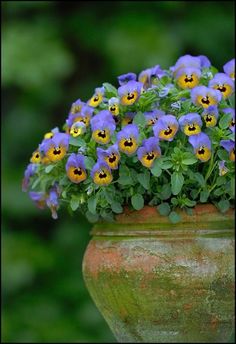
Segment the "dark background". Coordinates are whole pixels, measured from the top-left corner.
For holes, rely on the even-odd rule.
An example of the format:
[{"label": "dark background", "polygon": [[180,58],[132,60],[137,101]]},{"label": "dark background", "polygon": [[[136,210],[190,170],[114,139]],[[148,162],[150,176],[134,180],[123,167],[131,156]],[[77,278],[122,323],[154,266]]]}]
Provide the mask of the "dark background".
[{"label": "dark background", "polygon": [[2,330],[2,341],[10,342],[115,342],[114,338],[105,322],[96,309],[86,290],[82,277],[81,268],[82,258],[89,239],[90,224],[80,215],[76,214],[72,217],[64,211],[59,211],[59,219],[55,221],[51,219],[49,210],[39,210],[32,203],[26,194],[21,192],[21,182],[31,154],[42,140],[44,133],[57,126],[61,128],[67,116],[71,103],[79,98],[85,101],[93,94],[93,90],[104,82],[109,82],[117,86],[116,77],[128,71],[138,73],[144,69],[159,64],[163,68],[167,68],[175,63],[178,57],[188,53],[194,55],[207,55],[213,65],[222,71],[223,64],[234,57],[234,3],[230,1],[218,2],[167,1],[79,2],[31,1],[11,2],[3,1],[2,6],[2,214],[2,298],[3,303]]}]

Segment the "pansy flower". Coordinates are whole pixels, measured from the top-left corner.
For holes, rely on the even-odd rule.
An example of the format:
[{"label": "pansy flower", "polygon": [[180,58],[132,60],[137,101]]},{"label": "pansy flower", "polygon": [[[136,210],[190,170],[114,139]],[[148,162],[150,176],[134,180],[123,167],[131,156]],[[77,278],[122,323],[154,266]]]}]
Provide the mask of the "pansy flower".
[{"label": "pansy flower", "polygon": [[119,98],[113,97],[109,99],[108,104],[108,108],[110,112],[111,112],[113,116],[115,116],[119,115]]},{"label": "pansy flower", "polygon": [[150,86],[158,84],[159,80],[164,76],[166,75],[166,71],[165,73],[160,67],[160,65],[156,65],[150,69],[150,71],[149,82]]},{"label": "pansy flower", "polygon": [[138,158],[144,167],[150,168],[152,167],[155,160],[155,159],[161,155],[161,151],[159,146],[158,145],[159,140],[155,137],[151,137],[142,141],[142,146],[138,148],[137,153]]},{"label": "pansy flower", "polygon": [[93,167],[91,171],[91,175],[95,184],[102,186],[105,186],[111,183],[113,179],[110,167],[103,161],[98,161]]},{"label": "pansy flower", "polygon": [[85,166],[84,157],[82,154],[78,154],[72,153],[68,159],[66,165],[66,172],[68,177],[72,182],[77,184],[85,180],[87,176]]},{"label": "pansy flower", "polygon": [[98,143],[102,144],[106,144],[110,142],[111,136],[115,130],[116,126],[115,122],[111,114],[108,110],[103,110],[98,113],[98,114],[94,116],[91,120],[92,138]]},{"label": "pansy flower", "polygon": [[71,112],[66,120],[67,133],[68,132],[69,132],[73,124],[74,123],[80,121],[78,122],[83,122],[86,126],[87,127],[89,126],[91,117],[92,117],[94,109],[93,107],[87,105],[83,105],[81,108],[80,112],[74,114],[72,113]]},{"label": "pansy flower", "polygon": [[209,160],[211,156],[211,142],[209,138],[206,134],[201,132],[200,134],[189,136],[189,143],[193,146],[194,150],[194,152],[197,158],[202,161],[205,162]]},{"label": "pansy flower", "polygon": [[224,72],[232,79],[235,80],[235,59],[231,59],[233,60],[228,61],[223,67]]},{"label": "pansy flower", "polygon": [[103,101],[104,94],[105,90],[104,87],[99,87],[101,88],[96,88],[95,91],[94,95],[90,98],[88,102],[87,102],[89,106],[96,107]]},{"label": "pansy flower", "polygon": [[148,88],[150,86],[150,82],[151,76],[152,68],[147,68],[149,69],[146,69],[141,72],[140,73],[138,77],[138,81],[142,83],[144,87],[144,88]]},{"label": "pansy flower", "polygon": [[222,112],[226,114],[230,114],[231,116],[229,124],[229,128],[234,134],[235,130],[235,109],[231,108],[226,108],[222,109]]},{"label": "pansy flower", "polygon": [[144,115],[146,119],[147,125],[150,126],[154,125],[158,120],[160,118],[165,115],[165,112],[161,110],[151,110],[153,111],[148,111],[144,113]]},{"label": "pansy flower", "polygon": [[130,72],[119,76],[118,77],[118,81],[120,86],[122,86],[126,84],[127,82],[131,81],[135,81],[137,77],[135,73]]},{"label": "pansy flower", "polygon": [[217,106],[213,105],[214,106],[209,106],[208,108],[204,109],[203,113],[202,111],[202,116],[205,122],[206,127],[214,127],[216,125],[219,114]]},{"label": "pansy flower", "polygon": [[80,112],[82,107],[85,103],[79,99],[77,100],[73,103],[72,104],[70,111],[71,114],[75,114]]},{"label": "pansy flower", "polygon": [[155,136],[160,139],[163,140],[172,141],[175,135],[178,130],[179,126],[178,122],[175,116],[171,115],[164,115],[166,116],[162,116],[153,127],[153,131]]},{"label": "pansy flower", "polygon": [[219,161],[219,174],[220,176],[224,176],[229,170],[225,165],[225,161],[223,160],[224,161]]},{"label": "pansy flower", "polygon": [[194,104],[198,106],[202,106],[203,108],[207,108],[212,105],[216,105],[221,100],[222,96],[220,91],[215,89],[209,88],[205,86],[197,86],[191,90],[191,99]]},{"label": "pansy flower", "polygon": [[176,75],[176,80],[179,87],[183,89],[189,88],[191,89],[199,84],[200,77],[201,77],[201,70],[193,67],[185,67],[187,68],[183,68],[179,69]]},{"label": "pansy flower", "polygon": [[40,146],[40,152],[51,162],[56,162],[62,159],[65,155],[68,149],[70,136],[68,134],[62,133],[57,133],[50,139],[44,139]]},{"label": "pansy flower", "polygon": [[209,82],[209,87],[214,89],[219,90],[224,98],[228,98],[233,93],[234,89],[234,83],[230,77],[227,74],[223,73],[218,73],[214,75],[213,80],[212,78]]},{"label": "pansy flower", "polygon": [[229,159],[232,161],[235,161],[235,142],[232,140],[221,140],[220,142],[220,146],[222,146],[227,152],[228,150],[229,155]]},{"label": "pansy flower", "polygon": [[106,150],[99,148],[97,148],[97,152],[98,160],[101,161],[105,161],[110,168],[113,169],[117,169],[118,167],[119,162],[120,158],[120,154],[118,149],[118,145],[116,144],[115,144],[106,149]]},{"label": "pansy flower", "polygon": [[128,125],[124,127],[121,131],[117,133],[117,141],[119,148],[119,150],[128,155],[131,155],[136,152],[136,151],[138,147],[138,143],[139,131],[137,125],[133,124],[128,124]]},{"label": "pansy flower", "polygon": [[46,204],[51,211],[51,214],[53,219],[57,219],[58,218],[57,211],[59,207],[59,189],[56,183],[49,191],[49,192],[46,198]]},{"label": "pansy flower", "polygon": [[44,139],[49,139],[53,137],[56,133],[59,133],[59,131],[58,127],[53,128],[50,132],[48,132],[44,135]]},{"label": "pansy flower", "polygon": [[79,121],[74,123],[73,124],[70,129],[70,134],[74,137],[76,137],[82,134],[86,131],[86,125],[82,122]]},{"label": "pansy flower", "polygon": [[129,81],[124,85],[119,87],[118,90],[118,94],[120,98],[120,101],[122,105],[131,105],[135,103],[138,99],[141,93],[143,86],[144,85],[140,82],[134,81]]},{"label": "pansy flower", "polygon": [[38,149],[33,152],[31,157],[30,160],[31,163],[37,164],[41,162],[41,155],[39,149]]},{"label": "pansy flower", "polygon": [[136,112],[127,112],[122,119],[121,123],[122,127],[126,126],[126,125],[134,123],[133,122],[134,117],[136,114]]},{"label": "pansy flower", "polygon": [[43,192],[35,192],[31,191],[33,192],[29,192],[29,195],[31,199],[35,204],[38,208],[43,209],[44,209],[44,208],[46,204],[46,194]]},{"label": "pansy flower", "polygon": [[211,65],[211,63],[208,58],[204,55],[194,56],[188,54],[183,56],[182,56],[179,58],[174,66],[170,67],[170,69],[173,73],[175,75],[179,69],[188,67],[200,69],[205,68],[209,68]]},{"label": "pansy flower", "polygon": [[28,188],[30,180],[30,178],[34,175],[37,170],[38,166],[36,164],[30,163],[27,167],[24,173],[24,177],[22,181],[22,191],[26,192]]},{"label": "pansy flower", "polygon": [[195,135],[201,132],[202,122],[200,115],[197,113],[189,113],[179,118],[179,124],[181,128],[182,131],[188,136]]}]

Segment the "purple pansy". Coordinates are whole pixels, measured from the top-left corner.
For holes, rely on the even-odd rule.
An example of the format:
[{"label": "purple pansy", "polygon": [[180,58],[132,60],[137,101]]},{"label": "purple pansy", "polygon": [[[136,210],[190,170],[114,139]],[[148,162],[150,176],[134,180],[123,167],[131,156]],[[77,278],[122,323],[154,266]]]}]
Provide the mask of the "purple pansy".
[{"label": "purple pansy", "polygon": [[227,98],[233,93],[234,89],[234,83],[230,77],[227,74],[223,73],[218,73],[214,75],[214,76],[209,82],[209,87],[220,91],[225,99],[226,98]]},{"label": "purple pansy", "polygon": [[193,146],[196,157],[202,161],[205,162],[209,160],[211,155],[211,142],[209,138],[206,134],[201,132],[200,134],[189,136],[189,143]]},{"label": "purple pansy", "polygon": [[44,209],[44,208],[46,204],[46,196],[44,192],[35,192],[31,191],[30,193],[29,191],[29,195],[30,197],[38,208],[43,209]]},{"label": "purple pansy", "polygon": [[120,101],[122,105],[131,105],[135,103],[138,99],[141,93],[143,86],[144,85],[140,82],[134,81],[129,81],[124,85],[119,87],[118,90],[118,94],[120,98]]},{"label": "purple pansy", "polygon": [[220,91],[204,86],[197,86],[191,90],[191,99],[194,104],[200,106],[204,107],[202,108],[207,108],[212,105],[215,105],[221,100],[222,96]]},{"label": "purple pansy", "polygon": [[105,186],[111,183],[113,179],[110,167],[103,161],[98,161],[93,167],[91,171],[91,175],[95,184],[102,186]]},{"label": "purple pansy", "polygon": [[113,169],[117,169],[120,158],[120,154],[118,149],[118,145],[116,144],[114,144],[107,149],[105,150],[98,147],[97,150],[97,156],[99,161],[105,161],[110,168]]},{"label": "purple pansy", "polygon": [[177,81],[178,86],[182,88],[183,89],[188,88],[192,88],[198,85],[201,75],[201,70],[197,68],[193,67],[186,67],[178,69],[178,70],[175,77]]},{"label": "purple pansy", "polygon": [[154,162],[157,157],[161,155],[161,151],[159,145],[158,146],[159,140],[155,137],[151,137],[142,141],[142,146],[138,148],[137,153],[138,158],[142,164],[144,166],[150,168],[152,167]]},{"label": "purple pansy", "polygon": [[158,120],[160,118],[165,115],[165,112],[161,110],[156,109],[154,110],[148,111],[144,113],[144,115],[146,119],[148,125],[154,125]]},{"label": "purple pansy", "polygon": [[220,146],[222,146],[227,152],[228,150],[229,155],[229,159],[232,161],[235,161],[235,142],[232,140],[221,140],[220,142]]},{"label": "purple pansy", "polygon": [[71,114],[75,114],[79,112],[80,112],[80,111],[82,107],[85,103],[86,102],[80,101],[82,100],[78,99],[73,103],[72,104],[70,111]]},{"label": "purple pansy", "polygon": [[109,110],[102,110],[96,115],[91,119],[90,124],[91,122],[92,135],[93,139],[98,143],[105,144],[109,143],[111,136],[115,130],[116,126],[115,120]]},{"label": "purple pansy", "polygon": [[221,161],[219,161],[219,174],[220,176],[224,176],[229,170],[225,165],[225,160]]},{"label": "purple pansy", "polygon": [[201,116],[197,113],[189,113],[179,118],[179,124],[181,128],[181,129],[187,136],[195,135],[201,132],[202,123]]},{"label": "purple pansy", "polygon": [[126,84],[127,84],[127,82],[131,81],[135,81],[137,77],[135,73],[129,72],[130,73],[123,74],[119,76],[118,77],[118,81],[120,86],[122,86]]},{"label": "purple pansy", "polygon": [[224,72],[232,79],[235,80],[235,59],[231,59],[233,60],[228,61],[223,67]]},{"label": "purple pansy", "polygon": [[162,116],[153,127],[153,131],[155,136],[162,140],[172,141],[175,135],[178,130],[179,126],[178,122],[175,116],[171,115],[164,115],[166,116]]},{"label": "purple pansy", "polygon": [[57,133],[50,139],[44,139],[42,143],[40,144],[39,148],[41,153],[48,158],[51,162],[55,162],[61,160],[65,155],[68,149],[69,143],[70,135],[65,133]]},{"label": "purple pansy", "polygon": [[46,198],[46,203],[48,207],[51,211],[51,214],[53,219],[57,219],[58,218],[57,211],[59,207],[59,195],[60,195],[58,186],[56,183],[49,191],[49,193]]},{"label": "purple pansy", "polygon": [[127,155],[131,155],[137,150],[138,146],[138,142],[139,132],[138,128],[136,124],[128,124],[119,132],[117,134],[117,141],[119,148],[119,150],[127,154]]},{"label": "purple pansy", "polygon": [[85,157],[81,154],[77,153],[79,154],[72,153],[68,159],[66,165],[66,172],[68,177],[73,183],[77,183],[77,184],[85,180],[87,176],[85,166]]},{"label": "purple pansy", "polygon": [[206,127],[214,127],[216,125],[219,114],[218,109],[216,105],[212,105],[205,109],[204,110],[201,115],[205,121]]},{"label": "purple pansy", "polygon": [[22,191],[26,192],[28,188],[30,179],[35,173],[36,172],[38,167],[37,164],[29,163],[24,173],[24,177],[22,181]]}]

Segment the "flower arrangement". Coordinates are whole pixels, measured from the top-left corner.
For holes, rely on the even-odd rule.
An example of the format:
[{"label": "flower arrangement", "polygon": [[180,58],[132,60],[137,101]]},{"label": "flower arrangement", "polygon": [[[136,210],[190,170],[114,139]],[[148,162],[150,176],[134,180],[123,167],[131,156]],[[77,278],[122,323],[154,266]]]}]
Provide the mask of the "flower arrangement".
[{"label": "flower arrangement", "polygon": [[169,216],[170,221],[175,223],[181,220],[176,208],[182,208],[191,214],[191,208],[200,203],[214,203],[222,213],[234,206],[235,116],[233,93],[235,73],[235,59],[224,64],[222,72],[213,67],[206,56],[196,56],[186,55],[179,58],[176,63],[167,70],[163,70],[159,65],[144,70],[138,75],[131,72],[118,77],[118,88],[108,83],[103,83],[102,87],[96,88],[91,98],[85,102],[78,99],[72,105],[61,132],[57,127],[45,134],[42,141],[34,152],[25,171],[22,186],[39,208],[49,207],[53,218],[57,219],[57,211],[63,204],[68,206],[69,211],[81,211],[92,223],[101,220],[112,221],[115,214],[122,213],[125,205],[139,211],[144,205],[156,206],[161,215]]}]

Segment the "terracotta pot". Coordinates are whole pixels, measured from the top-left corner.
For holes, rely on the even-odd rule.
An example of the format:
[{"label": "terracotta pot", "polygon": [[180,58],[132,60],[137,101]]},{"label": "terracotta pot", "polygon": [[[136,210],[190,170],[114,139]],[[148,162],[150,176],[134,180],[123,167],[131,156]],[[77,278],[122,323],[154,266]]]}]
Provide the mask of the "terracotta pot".
[{"label": "terracotta pot", "polygon": [[83,274],[85,282],[92,298],[119,342],[171,343],[226,343],[233,342],[234,314],[234,213],[232,209],[225,214],[219,213],[213,205],[199,205],[194,210],[194,216],[182,215],[183,221],[175,225],[170,223],[168,218],[158,215],[156,208],[146,206],[140,211],[128,211],[118,216],[115,223],[101,223],[94,226],[92,231],[93,237],[86,250],[83,262]]}]

